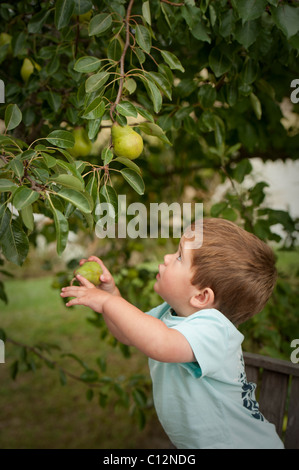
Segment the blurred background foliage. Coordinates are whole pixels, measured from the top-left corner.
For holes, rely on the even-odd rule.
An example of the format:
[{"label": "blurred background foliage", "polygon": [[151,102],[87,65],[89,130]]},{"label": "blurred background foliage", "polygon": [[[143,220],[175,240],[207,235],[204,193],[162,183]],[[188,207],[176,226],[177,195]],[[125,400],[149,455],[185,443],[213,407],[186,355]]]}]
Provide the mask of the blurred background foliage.
[{"label": "blurred background foliage", "polygon": [[[95,209],[100,202],[111,202],[117,210],[117,195],[126,195],[127,203],[141,202],[149,209],[151,203],[203,203],[204,215],[232,220],[271,244],[276,253],[279,276],[274,294],[262,312],[240,327],[245,336],[243,349],[289,360],[291,340],[299,337],[298,322],[298,216],[290,211],[268,204],[268,193],[275,190],[263,177],[256,177],[254,161],[288,163],[298,160],[299,128],[298,112],[299,90],[290,84],[299,77],[299,7],[296,1],[260,0],[253,2],[220,0],[216,2],[187,0],[183,2],[153,1],[52,0],[40,2],[26,1],[0,4],[0,85],[5,87],[5,102],[0,105],[0,242],[1,247],[0,286],[1,310],[0,331],[6,347],[6,364],[1,366],[1,399],[8,401],[3,422],[10,423],[12,432],[3,437],[3,447],[32,446],[88,447],[88,442],[73,437],[76,420],[56,426],[50,419],[51,410],[69,406],[88,435],[92,427],[94,404],[100,409],[98,419],[105,421],[105,432],[95,429],[90,447],[159,445],[153,436],[158,428],[152,409],[151,389],[145,357],[113,340],[100,317],[82,308],[67,310],[59,296],[59,289],[70,282],[73,270],[81,258],[93,254],[101,257],[114,276],[122,294],[145,312],[162,301],[152,289],[157,269],[165,253],[176,250],[177,238],[98,239],[94,230],[100,218]],[[129,123],[144,139],[144,152],[135,162],[114,156],[109,129],[114,121],[122,125]],[[53,431],[49,435],[30,414],[30,403],[37,403],[39,414]],[[144,441],[133,439],[128,430],[132,424],[130,415],[144,431]],[[116,431],[108,433],[110,415],[120,408],[126,412],[113,419]],[[21,435],[17,425],[25,422],[29,435]],[[66,391],[58,385],[68,385],[70,402],[65,404]],[[84,412],[77,416],[76,402]],[[159,431],[160,442],[165,444],[163,432]],[[24,397],[19,404],[18,390]],[[16,412],[20,421],[13,423]],[[42,436],[36,445],[36,435]],[[91,408],[87,412],[85,400]]]}]

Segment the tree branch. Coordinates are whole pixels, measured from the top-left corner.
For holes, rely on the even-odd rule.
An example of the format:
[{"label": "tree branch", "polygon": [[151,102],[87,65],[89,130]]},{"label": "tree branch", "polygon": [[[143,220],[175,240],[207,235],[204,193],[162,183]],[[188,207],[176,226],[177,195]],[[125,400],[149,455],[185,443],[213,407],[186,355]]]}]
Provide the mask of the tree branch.
[{"label": "tree branch", "polygon": [[26,350],[31,352],[41,359],[49,364],[53,367],[58,366],[61,371],[67,376],[73,379],[83,383],[88,384],[89,387],[99,387],[99,388],[103,385],[98,383],[93,383],[87,382],[79,377],[60,366],[58,362],[50,359],[41,353],[40,352],[36,347],[29,346],[25,344],[21,343],[10,338],[6,338],[5,341],[19,347],[25,348]]},{"label": "tree branch", "polygon": [[116,99],[110,109],[110,115],[112,122],[114,122],[113,113],[117,105],[120,101],[122,94],[125,76],[125,67],[124,69],[125,56],[130,43],[130,22],[129,24],[131,12],[133,6],[134,0],[130,0],[127,11],[125,23],[126,23],[126,38],[123,51],[120,60],[120,78],[119,87]]},{"label": "tree branch", "polygon": [[160,1],[173,6],[184,6],[184,2],[180,3],[176,3],[168,0],[160,0]]}]

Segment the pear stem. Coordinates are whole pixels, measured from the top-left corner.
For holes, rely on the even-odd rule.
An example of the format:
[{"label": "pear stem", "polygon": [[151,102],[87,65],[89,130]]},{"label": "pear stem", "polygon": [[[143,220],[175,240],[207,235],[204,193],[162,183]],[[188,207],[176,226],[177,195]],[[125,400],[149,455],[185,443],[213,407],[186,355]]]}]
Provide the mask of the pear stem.
[{"label": "pear stem", "polygon": [[113,113],[117,105],[120,101],[122,94],[125,76],[124,61],[125,63],[125,56],[130,43],[130,25],[129,20],[130,22],[131,11],[133,6],[134,0],[130,0],[128,7],[125,21],[126,25],[126,38],[123,51],[120,60],[120,76],[119,87],[116,99],[114,103],[112,105],[110,109],[110,115],[112,122],[114,122]]}]

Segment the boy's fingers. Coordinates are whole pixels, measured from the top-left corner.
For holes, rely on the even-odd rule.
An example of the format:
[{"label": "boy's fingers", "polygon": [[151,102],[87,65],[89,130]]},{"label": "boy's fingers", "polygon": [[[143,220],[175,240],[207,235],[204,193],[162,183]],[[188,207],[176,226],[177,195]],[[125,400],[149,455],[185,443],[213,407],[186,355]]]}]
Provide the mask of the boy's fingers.
[{"label": "boy's fingers", "polygon": [[100,280],[103,282],[107,283],[111,282],[112,278],[113,279],[110,273],[109,272],[104,274],[103,273],[100,277]]},{"label": "boy's fingers", "polygon": [[96,287],[92,283],[82,276],[78,274],[77,273],[76,277],[81,284],[83,286],[88,288],[92,288]]},{"label": "boy's fingers", "polygon": [[80,304],[80,300],[76,298],[74,299],[73,299],[69,301],[65,304],[68,308],[69,307]]},{"label": "boy's fingers", "polygon": [[80,295],[85,295],[86,291],[84,288],[76,286],[70,286],[68,287],[62,288],[61,292],[61,296],[64,297],[71,297]]},{"label": "boy's fingers", "polygon": [[112,279],[112,277],[109,271],[106,267],[101,259],[95,256],[90,256],[88,259],[88,261],[94,261],[98,263],[102,268],[103,272],[103,274],[105,277],[105,279],[107,279],[107,275],[110,275]]}]

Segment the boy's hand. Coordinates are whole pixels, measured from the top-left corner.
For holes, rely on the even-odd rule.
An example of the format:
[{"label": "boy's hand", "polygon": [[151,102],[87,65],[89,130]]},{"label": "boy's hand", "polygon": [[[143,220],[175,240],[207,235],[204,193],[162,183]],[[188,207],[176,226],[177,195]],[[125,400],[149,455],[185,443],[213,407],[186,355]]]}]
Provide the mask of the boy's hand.
[{"label": "boy's hand", "polygon": [[83,305],[89,307],[93,310],[99,313],[103,313],[103,308],[105,301],[109,298],[111,298],[112,294],[106,291],[97,288],[90,282],[83,277],[84,276],[77,275],[77,278],[81,285],[82,286],[70,286],[62,288],[61,293],[61,297],[75,297],[66,303],[67,308],[68,307],[76,305]]},{"label": "boy's hand", "polygon": [[[103,272],[100,277],[101,283],[97,288],[98,289],[108,292],[113,295],[120,295],[119,291],[115,284],[114,280],[111,274],[102,261],[102,260],[95,256],[90,256],[87,260],[85,259],[81,259],[79,263],[81,267],[86,261],[93,261],[98,263],[101,267],[103,271]],[[84,287],[90,288],[94,288],[96,287],[92,284],[90,282],[88,287],[87,285],[82,283],[82,279],[86,280],[84,277],[80,276],[76,276],[81,285],[84,285]]]}]

